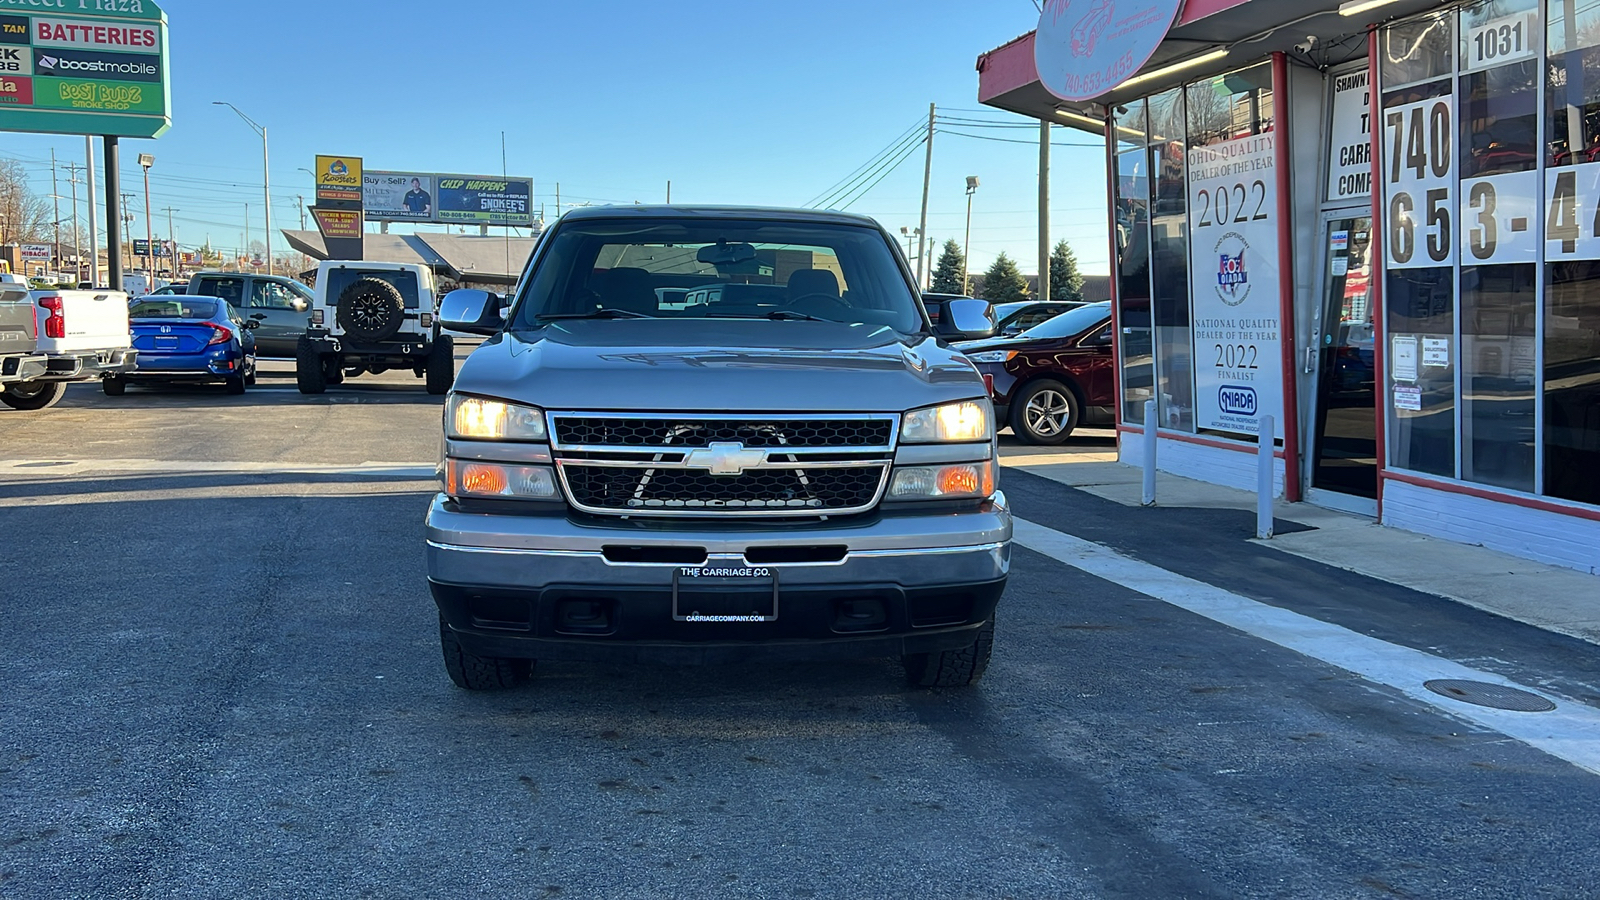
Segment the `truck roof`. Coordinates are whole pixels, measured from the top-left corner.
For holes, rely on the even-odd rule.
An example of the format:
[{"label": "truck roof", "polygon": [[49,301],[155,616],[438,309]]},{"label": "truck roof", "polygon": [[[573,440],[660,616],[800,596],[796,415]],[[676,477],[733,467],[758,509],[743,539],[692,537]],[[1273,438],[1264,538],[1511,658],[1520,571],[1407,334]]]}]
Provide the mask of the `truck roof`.
[{"label": "truck roof", "polygon": [[711,218],[737,220],[764,220],[880,227],[877,221],[866,215],[827,210],[769,207],[735,206],[629,205],[579,207],[566,212],[562,219],[651,218]]}]

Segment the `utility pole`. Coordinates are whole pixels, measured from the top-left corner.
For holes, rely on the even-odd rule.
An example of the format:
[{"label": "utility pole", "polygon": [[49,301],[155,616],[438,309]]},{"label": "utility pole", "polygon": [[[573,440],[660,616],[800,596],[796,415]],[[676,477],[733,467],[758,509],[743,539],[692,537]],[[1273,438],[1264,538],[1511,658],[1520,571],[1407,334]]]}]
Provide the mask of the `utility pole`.
[{"label": "utility pole", "polygon": [[[129,208],[129,204],[135,195],[129,192],[120,193],[122,209],[121,219],[124,233],[130,233],[134,217]],[[127,246],[127,253],[125,264],[127,268],[132,268],[133,262],[132,244],[130,240]]]},{"label": "utility pole", "polygon": [[666,186],[666,202],[669,206],[671,203],[671,181],[667,179]]},{"label": "utility pole", "polygon": [[1050,292],[1049,189],[1050,155],[1050,121],[1040,120],[1038,220],[1038,254],[1039,288],[1037,294],[1039,301],[1050,301]]},{"label": "utility pole", "polygon": [[975,176],[966,176],[967,209],[966,218],[966,232],[963,247],[963,295],[970,295],[970,226],[971,220],[972,198],[979,184],[979,178]]},{"label": "utility pole", "polygon": [[250,256],[249,225],[249,202],[244,203],[245,210],[244,229],[243,243],[244,241],[243,256],[247,258]]},{"label": "utility pole", "polygon": [[60,258],[61,244],[59,230],[61,218],[59,212],[59,193],[57,177],[57,166],[54,149],[52,147],[51,155],[52,177],[52,195],[54,206],[54,231],[55,237],[53,253],[53,262],[58,275],[60,270]]},{"label": "utility pole", "polygon": [[168,206],[162,211],[166,212],[169,220],[169,230],[167,239],[170,244],[170,248],[169,265],[175,278],[178,272],[177,244],[175,230],[173,222],[172,214],[177,211],[181,211]]},{"label": "utility pole", "polygon": [[[81,168],[69,162],[66,166],[68,168],[72,194],[72,211],[74,246],[75,246],[74,259],[73,282],[75,287],[81,280],[81,243],[78,222],[77,193],[77,171]],[[90,200],[92,205],[93,199],[91,195]]]},{"label": "utility pole", "polygon": [[306,207],[303,201],[303,195],[297,195],[297,204],[299,209],[300,223],[300,230],[306,230]]},{"label": "utility pole", "polygon": [[916,272],[919,290],[923,284],[923,276],[925,251],[924,244],[927,232],[927,219],[931,178],[931,166],[936,105],[931,102],[926,137],[926,148],[924,182],[919,229]]},{"label": "utility pole", "polygon": [[91,136],[85,135],[86,169],[89,229],[90,280],[97,287],[101,284],[98,255],[98,207],[94,200],[96,191],[94,155]]}]

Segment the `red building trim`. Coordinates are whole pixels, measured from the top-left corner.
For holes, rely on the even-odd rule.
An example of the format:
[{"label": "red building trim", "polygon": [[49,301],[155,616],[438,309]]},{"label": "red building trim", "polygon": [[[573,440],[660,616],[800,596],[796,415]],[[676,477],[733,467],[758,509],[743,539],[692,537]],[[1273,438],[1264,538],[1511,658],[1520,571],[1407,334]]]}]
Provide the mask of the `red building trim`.
[{"label": "red building trim", "polygon": [[1419,487],[1478,498],[1501,503],[1593,521],[1600,521],[1600,509],[1572,506],[1532,497],[1489,489],[1407,473],[1385,470],[1380,473],[1382,480],[1391,480]]},{"label": "red building trim", "polygon": [[1116,191],[1119,175],[1118,168],[1116,132],[1112,115],[1108,109],[1105,121],[1106,158],[1108,176],[1106,186],[1108,204],[1107,208],[1111,219],[1108,231],[1109,259],[1108,293],[1111,305],[1111,325],[1113,337],[1113,396],[1115,400],[1115,422],[1120,425],[1124,420],[1125,399],[1122,392],[1122,370],[1124,356],[1122,346],[1123,337],[1120,320],[1120,252],[1117,245],[1116,220]]},{"label": "red building trim", "polygon": [[1280,333],[1283,403],[1283,457],[1285,461],[1284,496],[1290,502],[1299,502],[1301,498],[1300,471],[1300,421],[1296,373],[1294,296],[1295,288],[1293,265],[1294,251],[1291,202],[1290,155],[1287,113],[1289,94],[1286,55],[1275,51],[1272,56],[1274,166],[1276,170],[1279,256]]},{"label": "red building trim", "polygon": [[1386,423],[1389,400],[1386,371],[1386,349],[1387,333],[1383,294],[1385,283],[1383,263],[1383,215],[1381,187],[1383,183],[1381,117],[1381,94],[1378,89],[1379,38],[1377,28],[1368,31],[1368,91],[1371,98],[1369,138],[1372,173],[1371,190],[1371,221],[1369,231],[1369,290],[1374,326],[1374,400],[1376,465],[1378,472],[1376,487],[1376,507],[1378,520],[1382,522],[1384,479],[1387,464],[1386,445]]}]

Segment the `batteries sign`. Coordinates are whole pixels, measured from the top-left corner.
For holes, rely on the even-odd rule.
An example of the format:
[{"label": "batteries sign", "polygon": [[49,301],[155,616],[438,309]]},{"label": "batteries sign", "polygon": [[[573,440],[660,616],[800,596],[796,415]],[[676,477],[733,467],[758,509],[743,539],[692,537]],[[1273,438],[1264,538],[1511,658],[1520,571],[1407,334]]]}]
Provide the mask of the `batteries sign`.
[{"label": "batteries sign", "polygon": [[171,128],[166,15],[157,5],[147,0],[64,0],[53,3],[0,3],[7,13],[0,16],[0,130],[153,138]]}]

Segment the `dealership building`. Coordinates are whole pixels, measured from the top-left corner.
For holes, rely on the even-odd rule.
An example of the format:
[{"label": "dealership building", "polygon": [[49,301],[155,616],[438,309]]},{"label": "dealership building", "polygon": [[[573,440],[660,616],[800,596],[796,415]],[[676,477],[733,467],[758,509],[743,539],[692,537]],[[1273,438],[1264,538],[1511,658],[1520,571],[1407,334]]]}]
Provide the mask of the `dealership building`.
[{"label": "dealership building", "polygon": [[1120,400],[1117,425],[1122,459],[1137,464],[1144,430],[1157,430],[1159,468],[1209,482],[1254,489],[1258,440],[1273,440],[1280,496],[1374,517],[1387,524],[1600,574],[1600,5],[1586,0],[1486,0],[1446,4],[1410,0],[1047,0],[1037,30],[978,57],[982,104],[1104,136]]}]

